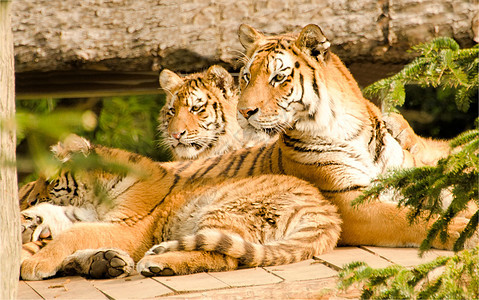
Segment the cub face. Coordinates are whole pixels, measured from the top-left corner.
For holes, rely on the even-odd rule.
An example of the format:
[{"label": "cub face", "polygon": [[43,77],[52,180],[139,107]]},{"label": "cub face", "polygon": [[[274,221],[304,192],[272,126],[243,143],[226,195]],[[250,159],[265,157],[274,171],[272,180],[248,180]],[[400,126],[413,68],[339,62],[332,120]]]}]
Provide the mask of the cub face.
[{"label": "cub face", "polygon": [[160,74],[160,86],[167,91],[167,101],[159,115],[160,129],[164,134],[164,142],[171,148],[176,159],[195,159],[204,152],[214,147],[217,142],[222,136],[233,133],[228,131],[228,122],[236,124],[236,103],[237,99],[232,76],[222,67],[214,65],[205,72],[195,74],[182,78],[173,72],[165,69]]}]

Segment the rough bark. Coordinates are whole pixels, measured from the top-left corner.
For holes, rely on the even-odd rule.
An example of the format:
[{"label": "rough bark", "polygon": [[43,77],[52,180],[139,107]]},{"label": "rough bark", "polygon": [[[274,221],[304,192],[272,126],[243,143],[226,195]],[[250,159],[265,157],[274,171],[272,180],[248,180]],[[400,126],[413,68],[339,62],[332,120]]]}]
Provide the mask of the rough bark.
[{"label": "rough bark", "polygon": [[[17,191],[17,180],[15,164],[15,146],[16,146],[14,126],[7,126],[0,126],[0,242],[0,299],[16,299],[20,265],[20,221]],[[5,124],[5,120],[13,121],[15,108],[14,85],[14,74],[13,43],[10,20],[11,2],[2,0],[0,3],[0,122]]]},{"label": "rough bark", "polygon": [[14,4],[13,25],[15,46],[16,72],[24,72],[86,70],[133,71],[155,71],[165,67],[178,71],[191,72],[219,62],[236,70],[235,59],[239,57],[242,50],[237,38],[237,29],[240,23],[247,23],[267,33],[279,33],[299,30],[306,24],[315,23],[320,25],[332,42],[335,52],[348,63],[362,62],[373,63],[401,63],[411,57],[405,52],[411,45],[428,40],[436,36],[451,36],[465,46],[471,46],[474,38],[472,22],[479,9],[474,0],[338,0],[331,1],[317,0],[201,0],[192,1],[180,0],[91,0],[85,1],[63,0],[16,0]]}]

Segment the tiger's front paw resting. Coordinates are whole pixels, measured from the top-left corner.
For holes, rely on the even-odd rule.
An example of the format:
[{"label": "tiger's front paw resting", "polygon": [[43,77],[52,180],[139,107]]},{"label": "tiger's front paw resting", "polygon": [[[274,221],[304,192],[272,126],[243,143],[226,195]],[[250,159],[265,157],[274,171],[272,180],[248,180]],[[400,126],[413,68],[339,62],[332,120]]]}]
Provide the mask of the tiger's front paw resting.
[{"label": "tiger's front paw resting", "polygon": [[112,278],[120,278],[128,276],[133,271],[134,265],[134,261],[126,252],[119,249],[87,249],[85,250],[80,250],[69,256],[63,262],[61,270],[65,275],[82,275],[91,278],[99,279]]},{"label": "tiger's front paw resting", "polygon": [[170,276],[177,275],[177,274],[168,264],[160,262],[158,262],[142,259],[138,264],[136,268],[137,271],[142,275],[146,277],[159,276]]},{"label": "tiger's front paw resting", "polygon": [[146,256],[138,262],[137,267],[137,271],[141,274],[146,277],[159,276],[171,276],[179,274],[173,269],[174,267],[169,264],[158,257],[150,254],[149,256]]},{"label": "tiger's front paw resting", "polygon": [[51,277],[55,275],[59,269],[59,267],[53,263],[48,259],[39,259],[34,256],[33,257],[26,259],[22,262],[20,274],[23,280],[40,280]]}]

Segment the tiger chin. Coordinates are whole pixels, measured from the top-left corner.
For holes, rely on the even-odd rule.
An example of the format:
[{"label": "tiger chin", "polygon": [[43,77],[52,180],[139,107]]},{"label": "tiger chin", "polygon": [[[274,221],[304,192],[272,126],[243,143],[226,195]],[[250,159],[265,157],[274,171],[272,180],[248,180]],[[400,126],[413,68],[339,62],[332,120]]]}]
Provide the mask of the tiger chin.
[{"label": "tiger chin", "polygon": [[262,142],[267,142],[276,137],[264,133],[251,127],[248,123],[237,119],[237,110],[238,92],[232,76],[222,67],[218,65],[213,65],[206,72],[192,74],[182,78],[172,71],[165,69],[160,74],[160,85],[166,92],[166,103],[160,113],[159,120],[160,124],[159,128],[164,137],[163,141],[172,151],[175,160],[185,160],[206,158],[222,154],[245,147],[250,147]]},{"label": "tiger chin", "polygon": [[[300,179],[284,175],[262,175],[227,178],[221,175],[213,176],[208,180],[201,179],[195,180],[193,174],[180,174],[181,169],[196,162],[156,163],[147,158],[121,150],[91,144],[83,138],[75,136],[57,145],[57,157],[63,161],[61,170],[47,180],[42,179],[28,185],[29,192],[22,192],[28,197],[20,201],[31,201],[35,193],[43,196],[40,202],[21,212],[29,221],[38,220],[29,236],[25,233],[21,271],[22,278],[26,280],[36,280],[53,276],[78,274],[93,278],[117,278],[126,276],[131,273],[137,261],[137,271],[146,276],[177,275],[208,271],[220,271],[233,270],[239,267],[269,266],[297,262],[331,250],[339,240],[341,220],[335,206],[326,201],[316,188]],[[124,165],[128,171],[117,173],[101,168],[85,170],[71,169],[70,161],[76,154],[95,156],[107,165],[112,163]],[[56,200],[60,197],[64,200],[88,194],[88,199],[76,199],[84,203],[83,208],[98,212],[93,219],[83,218],[78,214],[70,212]],[[60,217],[72,221],[49,241],[42,239],[60,219]],[[79,190],[87,187],[92,188],[99,192],[92,194],[83,193]],[[104,201],[110,203],[107,210],[99,209]],[[76,144],[84,145],[81,149],[70,146]],[[69,214],[75,215],[78,219],[70,220]],[[50,219],[49,214],[55,215],[57,219]]]}]

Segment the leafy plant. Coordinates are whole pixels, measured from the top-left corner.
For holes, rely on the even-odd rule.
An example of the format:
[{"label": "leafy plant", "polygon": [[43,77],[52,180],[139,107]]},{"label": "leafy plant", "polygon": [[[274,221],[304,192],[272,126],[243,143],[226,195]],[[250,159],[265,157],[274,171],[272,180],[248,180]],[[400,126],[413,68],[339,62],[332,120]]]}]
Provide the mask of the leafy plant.
[{"label": "leafy plant", "polygon": [[340,281],[339,288],[346,289],[354,284],[358,284],[362,285],[362,290],[361,299],[479,299],[479,278],[477,275],[479,271],[479,246],[473,249],[463,251],[457,255],[449,257],[440,257],[430,262],[410,268],[397,265],[393,265],[385,268],[377,269],[373,269],[363,262],[354,262],[345,266],[339,274]]},{"label": "leafy plant", "polygon": [[369,86],[363,91],[366,96],[371,97],[380,97],[383,101],[383,106],[388,110],[395,106],[403,106],[406,94],[404,85],[411,84],[419,85],[423,87],[432,86],[432,87],[451,88],[455,89],[455,102],[459,109],[467,112],[479,85],[478,71],[479,57],[479,44],[470,49],[460,49],[459,45],[453,39],[446,37],[439,37],[428,43],[424,43],[413,47],[412,50],[419,52],[419,56],[406,66],[398,73],[390,77],[378,81]]},{"label": "leafy plant", "polygon": [[[44,173],[58,168],[48,147],[72,133],[85,137],[93,143],[119,148],[145,155],[157,160],[165,160],[169,159],[169,153],[164,149],[158,147],[157,118],[159,111],[164,103],[164,97],[160,95],[150,95],[146,96],[112,97],[90,101],[77,101],[70,99],[52,99],[22,100],[16,102],[17,110],[16,116],[17,136],[17,166],[19,173],[22,177],[22,182],[26,182],[38,176],[39,171]],[[89,102],[93,104],[84,105]]]}]

